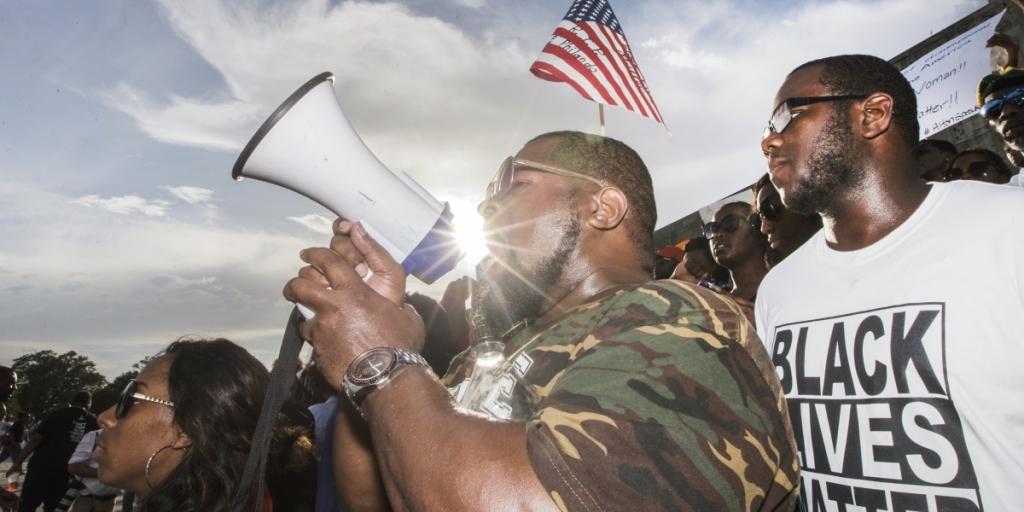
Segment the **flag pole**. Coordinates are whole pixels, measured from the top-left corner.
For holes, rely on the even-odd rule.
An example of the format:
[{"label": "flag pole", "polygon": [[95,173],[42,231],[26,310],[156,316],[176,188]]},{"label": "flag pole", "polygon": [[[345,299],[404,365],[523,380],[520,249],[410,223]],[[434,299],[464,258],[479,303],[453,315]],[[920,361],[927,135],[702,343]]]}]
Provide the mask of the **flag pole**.
[{"label": "flag pole", "polygon": [[599,112],[601,132],[601,136],[603,137],[606,135],[605,130],[604,103],[598,103],[599,107]]}]

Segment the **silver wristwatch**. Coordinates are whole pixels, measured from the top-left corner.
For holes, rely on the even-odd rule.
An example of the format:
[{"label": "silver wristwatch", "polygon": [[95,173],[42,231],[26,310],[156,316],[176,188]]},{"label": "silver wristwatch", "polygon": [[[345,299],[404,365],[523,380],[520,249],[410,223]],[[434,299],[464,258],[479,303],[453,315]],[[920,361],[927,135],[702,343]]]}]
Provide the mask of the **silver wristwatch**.
[{"label": "silver wristwatch", "polygon": [[352,404],[362,413],[359,404],[365,396],[374,390],[388,383],[398,369],[410,364],[419,364],[429,368],[427,361],[420,355],[416,353],[388,347],[381,347],[369,350],[357,356],[350,366],[343,379],[343,387]]}]

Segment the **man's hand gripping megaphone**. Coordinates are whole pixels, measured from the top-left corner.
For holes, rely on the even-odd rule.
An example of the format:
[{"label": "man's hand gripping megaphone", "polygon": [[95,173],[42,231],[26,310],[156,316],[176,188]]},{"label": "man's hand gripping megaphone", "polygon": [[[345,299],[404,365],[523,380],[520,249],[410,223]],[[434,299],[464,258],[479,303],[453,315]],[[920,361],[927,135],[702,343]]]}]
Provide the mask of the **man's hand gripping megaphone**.
[{"label": "man's hand gripping megaphone", "polygon": [[334,235],[328,248],[307,248],[300,252],[301,259],[308,264],[285,287],[283,293],[288,300],[304,305],[316,314],[301,324],[301,336],[312,344],[318,364],[332,386],[339,390],[343,377],[353,360],[365,351],[379,347],[391,347],[419,353],[425,340],[423,321],[412,307],[404,303],[406,276],[404,269],[360,224],[338,218],[333,225]]}]

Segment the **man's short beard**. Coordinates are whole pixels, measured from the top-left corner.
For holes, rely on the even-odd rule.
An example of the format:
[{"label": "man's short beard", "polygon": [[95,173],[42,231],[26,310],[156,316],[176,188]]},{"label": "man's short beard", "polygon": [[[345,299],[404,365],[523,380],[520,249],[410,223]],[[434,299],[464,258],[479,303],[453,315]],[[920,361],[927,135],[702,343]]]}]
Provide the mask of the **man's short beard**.
[{"label": "man's short beard", "polygon": [[792,191],[787,198],[786,206],[795,212],[804,215],[814,215],[826,211],[832,204],[836,196],[860,183],[865,173],[858,154],[854,151],[854,138],[850,123],[850,114],[842,102],[834,106],[833,112],[821,134],[814,140],[808,165],[810,172],[809,176],[795,183]]},{"label": "man's short beard", "polygon": [[574,199],[570,204],[567,224],[563,230],[561,239],[555,252],[543,260],[532,274],[526,272],[519,260],[513,252],[508,253],[506,261],[494,264],[500,268],[490,280],[489,297],[486,303],[486,314],[495,330],[500,335],[522,321],[538,318],[548,293],[563,275],[566,267],[578,244],[582,231],[577,203]]}]

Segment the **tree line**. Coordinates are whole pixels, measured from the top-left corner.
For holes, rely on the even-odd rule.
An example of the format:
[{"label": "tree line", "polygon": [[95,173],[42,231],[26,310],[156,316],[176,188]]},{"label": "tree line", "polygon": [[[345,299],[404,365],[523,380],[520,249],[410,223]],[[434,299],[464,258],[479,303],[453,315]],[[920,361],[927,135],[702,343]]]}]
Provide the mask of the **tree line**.
[{"label": "tree line", "polygon": [[85,389],[93,393],[91,412],[99,414],[115,404],[128,382],[136,377],[141,370],[149,361],[149,357],[132,365],[132,369],[119,375],[111,381],[97,371],[95,363],[85,356],[72,351],[60,354],[50,350],[42,350],[15,358],[11,367],[18,374],[18,388],[7,405],[7,413],[15,416],[22,411],[30,413],[36,418],[40,418],[54,409],[70,402],[75,393]]}]

